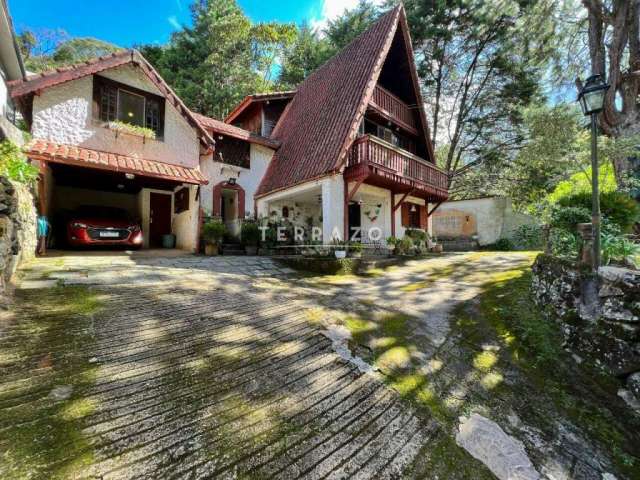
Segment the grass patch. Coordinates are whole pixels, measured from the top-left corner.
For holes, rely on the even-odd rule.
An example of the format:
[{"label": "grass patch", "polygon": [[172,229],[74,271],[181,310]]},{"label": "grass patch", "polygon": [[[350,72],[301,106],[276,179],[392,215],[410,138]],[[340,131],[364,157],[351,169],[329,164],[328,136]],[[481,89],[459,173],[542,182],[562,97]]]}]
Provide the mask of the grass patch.
[{"label": "grass patch", "polygon": [[[84,422],[96,409],[95,401],[86,397],[95,380],[96,368],[89,360],[93,338],[89,332],[90,315],[97,313],[102,304],[96,293],[84,287],[57,288],[45,290],[35,290],[19,293],[16,303],[21,307],[17,320],[24,331],[29,331],[29,336],[15,341],[11,349],[14,360],[8,369],[13,375],[23,371],[27,381],[16,390],[0,390],[0,424],[3,428],[0,434],[0,448],[3,452],[3,460],[0,466],[0,477],[7,479],[38,478],[67,478],[77,476],[93,459],[93,450],[81,433]],[[57,401],[49,396],[54,387],[72,386],[72,393],[68,399]],[[7,339],[11,342],[12,331],[9,329]],[[31,373],[31,369],[39,369],[37,375]]]},{"label": "grass patch", "polygon": [[[528,267],[524,267],[494,274],[487,283],[477,305],[462,305],[454,311],[454,330],[469,345],[478,348],[472,359],[474,368],[483,373],[480,383],[486,390],[501,389],[500,400],[524,398],[537,408],[521,413],[528,416],[527,422],[543,430],[555,428],[552,418],[560,415],[582,429],[605,452],[609,452],[615,465],[630,478],[638,478],[639,454],[637,433],[640,429],[640,422],[627,412],[617,410],[611,401],[616,395],[616,384],[597,371],[575,364],[563,349],[560,326],[547,318],[541,310],[535,307],[530,291],[531,273]],[[506,386],[502,374],[496,368],[498,364],[515,369],[525,377]],[[482,350],[481,345],[487,341],[500,343],[499,351]]]}]

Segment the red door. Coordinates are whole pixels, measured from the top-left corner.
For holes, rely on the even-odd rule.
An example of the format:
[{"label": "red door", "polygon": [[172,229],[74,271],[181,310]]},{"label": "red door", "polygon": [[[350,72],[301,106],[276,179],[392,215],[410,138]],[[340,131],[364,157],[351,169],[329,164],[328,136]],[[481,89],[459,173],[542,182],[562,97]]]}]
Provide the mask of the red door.
[{"label": "red door", "polygon": [[162,235],[171,234],[171,194],[151,193],[150,195],[150,222],[149,243],[151,247],[158,247],[162,245]]}]

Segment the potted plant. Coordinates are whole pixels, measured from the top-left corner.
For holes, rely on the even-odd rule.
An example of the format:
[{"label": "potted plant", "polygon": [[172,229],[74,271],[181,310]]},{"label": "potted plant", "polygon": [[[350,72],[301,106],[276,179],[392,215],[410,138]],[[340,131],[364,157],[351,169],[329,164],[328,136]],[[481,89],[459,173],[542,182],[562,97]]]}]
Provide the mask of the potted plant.
[{"label": "potted plant", "polygon": [[219,246],[226,232],[225,224],[216,220],[206,222],[203,226],[202,233],[203,238],[205,241],[205,254],[211,256],[218,255]]},{"label": "potted plant", "polygon": [[414,242],[410,237],[405,235],[396,245],[396,249],[399,254],[404,255],[409,255],[413,253]]},{"label": "potted plant", "polygon": [[347,253],[346,249],[345,242],[342,241],[337,239],[332,240],[332,245],[334,250],[334,254],[336,259],[342,259],[346,258],[346,253]]},{"label": "potted plant", "polygon": [[253,221],[246,221],[242,223],[241,232],[241,240],[245,247],[245,251],[247,255],[255,255],[257,254],[260,231],[258,225]]},{"label": "potted plant", "polygon": [[362,257],[363,247],[362,243],[358,242],[350,242],[348,246],[350,254],[353,258],[360,258]]},{"label": "potted plant", "polygon": [[394,236],[391,236],[386,239],[386,243],[389,249],[391,254],[396,254],[399,241],[399,239]]}]

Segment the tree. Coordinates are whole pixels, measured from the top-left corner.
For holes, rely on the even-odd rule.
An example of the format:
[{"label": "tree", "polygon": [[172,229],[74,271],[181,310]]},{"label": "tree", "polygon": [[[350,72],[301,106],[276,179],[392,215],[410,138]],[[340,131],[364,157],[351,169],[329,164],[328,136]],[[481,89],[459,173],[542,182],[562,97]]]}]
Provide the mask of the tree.
[{"label": "tree", "polygon": [[352,9],[345,9],[342,15],[333,20],[329,21],[324,33],[329,43],[333,49],[334,54],[340,51],[358,36],[369,28],[380,16],[380,8],[369,0],[359,0],[358,5]]},{"label": "tree", "polygon": [[299,27],[296,36],[294,40],[284,52],[280,73],[278,79],[278,86],[282,89],[289,89],[294,88],[313,72],[328,60],[334,51],[326,38],[321,38],[308,24],[304,23]]},{"label": "tree", "polygon": [[[605,98],[604,111],[598,118],[599,125],[606,134],[615,137],[624,137],[640,133],[640,108],[637,97],[640,93],[640,0],[582,0],[588,14],[588,43],[592,74],[599,74],[606,78],[611,87]],[[628,159],[622,159],[614,166],[619,180],[632,168]]]},{"label": "tree", "polygon": [[54,30],[45,29],[36,31],[26,30],[16,37],[28,71],[39,72],[82,62],[94,57],[105,55],[120,50],[116,45],[90,37],[72,38],[63,30]]},{"label": "tree", "polygon": [[442,143],[447,147],[440,154],[441,164],[449,174],[452,182],[479,163],[492,163],[495,169],[514,156],[524,141],[520,128],[522,108],[541,99],[540,80],[553,48],[553,12],[556,2],[550,0],[506,1],[453,0],[449,1],[407,0],[405,4],[418,61],[419,74],[423,82],[424,98],[428,108],[434,144]]},{"label": "tree", "polygon": [[262,91],[268,91],[273,88],[272,77],[277,59],[293,40],[295,33],[293,25],[269,23],[253,25],[234,0],[203,0],[192,4],[193,25],[174,33],[168,45],[162,48],[155,46],[141,46],[140,50],[191,109],[203,114],[222,119],[246,95]]}]

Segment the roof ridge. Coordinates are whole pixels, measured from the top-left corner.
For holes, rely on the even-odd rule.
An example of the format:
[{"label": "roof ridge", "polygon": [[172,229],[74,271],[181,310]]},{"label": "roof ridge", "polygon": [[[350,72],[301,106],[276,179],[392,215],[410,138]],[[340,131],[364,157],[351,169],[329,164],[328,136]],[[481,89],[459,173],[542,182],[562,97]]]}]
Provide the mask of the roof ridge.
[{"label": "roof ridge", "polygon": [[135,51],[134,49],[119,49],[118,51],[103,55],[89,58],[83,61],[68,65],[58,67],[54,67],[46,70],[29,75],[22,81],[27,82],[37,79],[76,69],[87,65],[91,65],[107,59],[128,55]]}]

